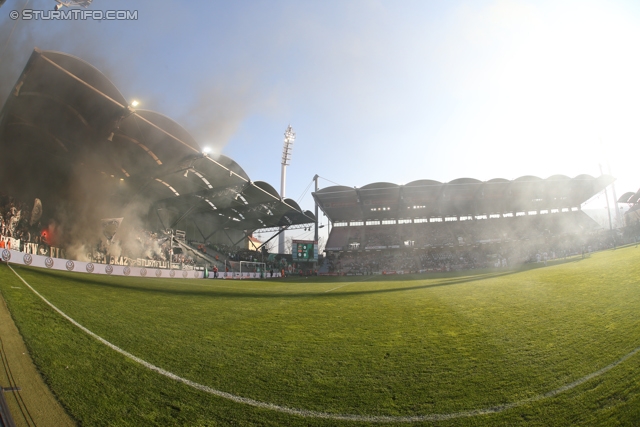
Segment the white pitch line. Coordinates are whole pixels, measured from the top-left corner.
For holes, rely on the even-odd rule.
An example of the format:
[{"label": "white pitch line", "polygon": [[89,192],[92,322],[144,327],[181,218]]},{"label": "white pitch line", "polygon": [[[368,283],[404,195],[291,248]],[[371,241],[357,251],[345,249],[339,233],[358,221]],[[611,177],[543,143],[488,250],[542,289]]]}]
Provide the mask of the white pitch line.
[{"label": "white pitch line", "polygon": [[397,422],[408,423],[430,421],[439,421],[472,416],[493,414],[558,395],[601,375],[640,352],[640,346],[621,358],[599,370],[570,383],[556,389],[527,399],[486,408],[463,411],[445,414],[431,414],[411,416],[384,416],[328,413],[287,407],[235,395],[203,385],[179,376],[154,365],[127,352],[94,333],[83,326],[52,304],[32,287],[7,263],[7,265],[22,282],[36,295],[63,317],[87,334],[119,353],[151,370],[176,381],[181,382],[198,390],[230,400],[234,402],[256,407],[308,418],[316,418],[346,421],[357,421],[374,423]]},{"label": "white pitch line", "polygon": [[211,284],[213,285],[208,285],[208,286],[216,288],[221,288],[239,290],[251,290],[264,292],[285,293],[294,293],[294,291],[281,290],[277,289],[259,288],[250,288],[244,287],[230,286]]},{"label": "white pitch line", "polygon": [[323,292],[326,293],[327,293],[332,291],[349,285],[353,283],[348,283],[343,285],[342,285],[331,289],[326,291]]},{"label": "white pitch line", "polygon": [[[237,290],[249,290],[256,291],[280,293],[287,294],[294,294],[299,293],[295,291],[281,290],[277,289],[259,288],[249,288],[245,287],[229,286],[213,284],[197,284],[190,284],[187,286],[200,286],[210,288],[220,288]],[[346,284],[323,292],[321,293],[326,293],[336,289],[338,289],[353,283],[348,283]]]},{"label": "white pitch line", "polygon": [[218,285],[214,283],[208,284],[195,283],[191,283],[186,286],[198,286],[210,288],[222,288],[238,290],[249,290],[262,291],[283,292],[287,292],[285,291],[275,290],[271,289],[271,290],[264,288],[263,289],[259,288],[248,288],[244,287],[232,286]]}]

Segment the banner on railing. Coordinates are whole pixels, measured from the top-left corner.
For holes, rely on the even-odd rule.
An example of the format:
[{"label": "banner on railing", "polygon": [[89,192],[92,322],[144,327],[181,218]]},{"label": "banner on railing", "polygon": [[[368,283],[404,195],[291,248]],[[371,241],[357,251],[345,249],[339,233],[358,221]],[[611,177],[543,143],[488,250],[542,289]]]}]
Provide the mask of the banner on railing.
[{"label": "banner on railing", "polygon": [[[217,278],[222,279],[250,279],[273,278],[280,278],[282,273],[274,271],[273,277],[269,272],[264,273],[264,277],[259,276],[262,273],[246,272],[241,273],[237,272],[219,272]],[[214,280],[214,274],[211,272],[209,272],[209,278]]]},{"label": "banner on railing", "polygon": [[0,250],[0,259],[5,262],[49,269],[56,270],[118,276],[145,277],[172,278],[203,278],[203,271],[191,270],[173,270],[165,269],[106,264],[70,260],[35,254],[27,253],[6,249]]},{"label": "banner on railing", "polygon": [[[151,267],[107,264],[70,260],[32,253],[25,253],[10,249],[0,249],[0,258],[3,262],[55,270],[107,275],[116,276],[145,277],[170,278],[203,278],[203,271],[197,270],[186,270],[166,269]],[[246,279],[279,278],[282,274],[274,271],[273,277],[269,272],[260,273],[256,272],[218,272],[218,278],[225,279]],[[209,278],[213,279],[214,275],[210,271]]]}]

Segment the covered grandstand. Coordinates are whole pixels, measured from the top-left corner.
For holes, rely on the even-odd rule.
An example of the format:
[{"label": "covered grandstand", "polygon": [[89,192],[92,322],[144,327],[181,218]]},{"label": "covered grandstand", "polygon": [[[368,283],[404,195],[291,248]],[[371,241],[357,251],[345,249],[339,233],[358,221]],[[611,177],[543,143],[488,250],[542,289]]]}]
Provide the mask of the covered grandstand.
[{"label": "covered grandstand", "polygon": [[220,154],[207,154],[184,128],[166,116],[152,111],[135,109],[104,74],[81,59],[62,53],[35,49],[4,105],[0,114],[0,149],[4,154],[0,166],[0,185],[4,193],[26,200],[41,199],[44,213],[43,218],[63,223],[60,239],[65,246],[87,234],[79,230],[94,227],[101,218],[124,217],[124,221],[134,221],[150,229],[185,229],[187,240],[220,241],[226,244],[243,244],[254,230],[294,227],[316,222],[314,214],[303,210],[293,199],[283,198],[269,183],[251,180],[246,172],[232,159]]},{"label": "covered grandstand", "polygon": [[626,192],[618,199],[618,203],[623,203],[628,205],[629,209],[626,211],[624,216],[625,220],[625,227],[632,228],[636,237],[640,232],[640,189],[636,192]]},{"label": "covered grandstand", "polygon": [[[512,180],[498,178],[483,182],[477,179],[463,178],[446,183],[430,180],[421,180],[402,185],[382,182],[366,185],[360,188],[341,186],[331,186],[312,193],[316,201],[333,226],[325,249],[334,258],[344,252],[361,253],[364,257],[366,252],[381,252],[380,257],[407,257],[406,251],[422,250],[417,267],[431,264],[437,259],[458,260],[467,258],[466,265],[485,265],[484,259],[469,260],[477,255],[468,253],[470,248],[482,246],[486,256],[503,256],[508,247],[513,252],[514,242],[529,242],[529,250],[536,251],[556,237],[564,237],[563,249],[575,235],[583,236],[599,226],[581,210],[581,205],[615,181],[611,176],[603,175],[596,178],[589,175],[582,175],[572,178],[560,174],[544,179],[532,176],[525,176]],[[532,254],[521,253],[521,260]]]}]

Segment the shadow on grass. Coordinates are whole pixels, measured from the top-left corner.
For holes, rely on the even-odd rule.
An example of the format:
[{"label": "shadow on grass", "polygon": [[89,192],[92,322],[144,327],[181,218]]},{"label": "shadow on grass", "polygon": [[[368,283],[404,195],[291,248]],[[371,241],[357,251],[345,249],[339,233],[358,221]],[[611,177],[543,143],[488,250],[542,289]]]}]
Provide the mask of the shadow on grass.
[{"label": "shadow on grass", "polygon": [[[123,289],[147,293],[218,298],[220,297],[235,298],[303,298],[314,297],[329,298],[390,293],[433,288],[463,284],[481,280],[503,277],[534,269],[544,268],[544,264],[525,264],[516,269],[498,271],[486,269],[469,274],[474,270],[446,273],[406,274],[402,275],[348,276],[310,277],[306,279],[299,277],[261,281],[260,284],[288,284],[299,283],[304,285],[329,283],[333,284],[344,283],[344,287],[353,284],[363,283],[422,282],[415,285],[351,291],[329,292],[335,289],[296,292],[251,288],[240,288],[236,291],[220,289],[220,283],[232,284],[237,282],[233,280],[195,279],[184,280],[178,279],[139,278],[96,275],[49,270],[18,265],[11,266],[18,272],[22,271],[46,278],[53,282],[61,280],[85,285]],[[177,286],[175,285],[194,286],[206,286],[206,290],[165,288],[164,286]],[[579,257],[565,260],[556,260],[548,266],[583,261]],[[252,283],[247,280],[240,283]],[[6,272],[13,274],[5,267]],[[335,290],[342,288],[338,286]]]}]

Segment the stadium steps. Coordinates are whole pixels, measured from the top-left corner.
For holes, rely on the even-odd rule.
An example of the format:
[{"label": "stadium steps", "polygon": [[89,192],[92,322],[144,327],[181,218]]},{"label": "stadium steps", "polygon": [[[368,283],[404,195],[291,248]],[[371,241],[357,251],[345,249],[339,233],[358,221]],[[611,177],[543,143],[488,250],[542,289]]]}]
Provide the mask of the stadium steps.
[{"label": "stadium steps", "polygon": [[185,249],[194,253],[198,257],[208,262],[212,267],[217,266],[220,271],[224,271],[225,263],[224,265],[224,260],[216,260],[214,257],[204,253],[188,244],[179,240],[174,240],[175,244],[176,243]]}]

